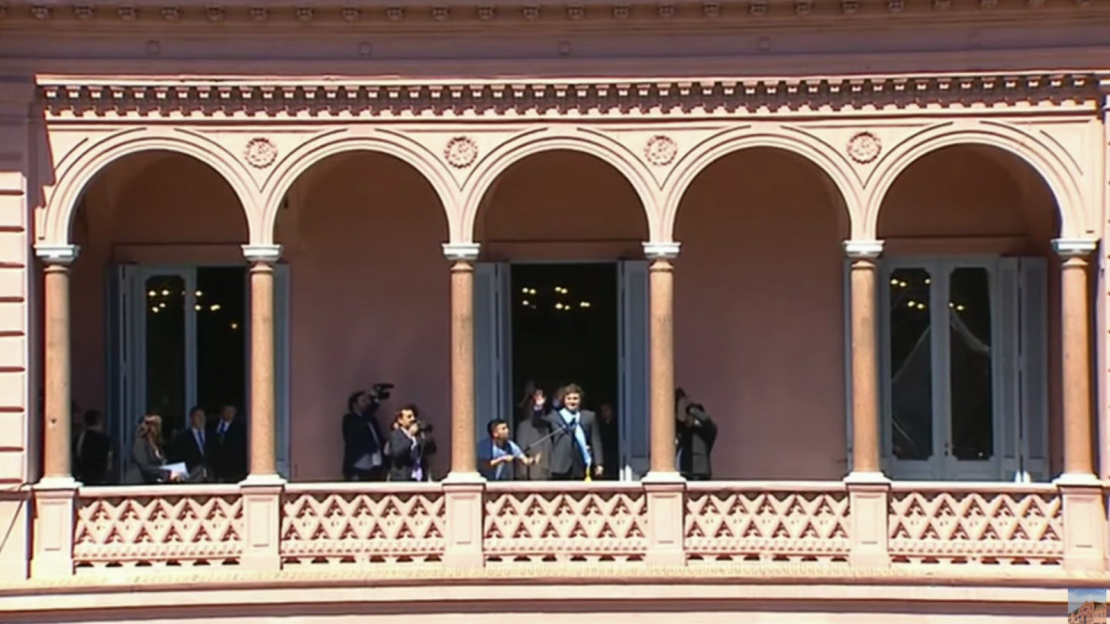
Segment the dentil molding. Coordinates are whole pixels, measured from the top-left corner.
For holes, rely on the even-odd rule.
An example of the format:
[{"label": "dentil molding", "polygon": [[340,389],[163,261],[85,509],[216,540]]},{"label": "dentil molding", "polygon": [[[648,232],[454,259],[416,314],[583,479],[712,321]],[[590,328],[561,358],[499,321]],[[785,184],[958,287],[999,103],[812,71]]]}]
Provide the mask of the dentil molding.
[{"label": "dentil molding", "polygon": [[[1005,110],[1058,115],[1061,111],[1086,112],[1101,98],[1097,76],[1086,73],[1052,74],[833,77],[813,79],[781,78],[658,80],[632,82],[599,80],[570,82],[551,81],[387,82],[360,81],[136,80],[104,80],[73,76],[40,77],[37,97],[49,119],[144,118],[161,115],[181,119],[225,118],[252,119],[390,119],[427,121],[511,117],[524,119],[561,117],[594,118],[804,115],[877,116],[899,113],[956,115]],[[856,160],[874,158],[882,146],[861,135],[848,148]],[[444,156],[454,166],[463,168],[474,153],[462,136]],[[662,135],[646,148],[653,163],[675,158],[673,148]]]}]

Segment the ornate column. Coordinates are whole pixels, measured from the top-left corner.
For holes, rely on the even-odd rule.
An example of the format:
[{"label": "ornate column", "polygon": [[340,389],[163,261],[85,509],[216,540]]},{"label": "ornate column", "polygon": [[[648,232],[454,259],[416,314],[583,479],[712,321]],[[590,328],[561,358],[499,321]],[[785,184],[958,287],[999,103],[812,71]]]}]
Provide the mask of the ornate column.
[{"label": "ornate column", "polygon": [[1091,407],[1091,352],[1088,256],[1098,248],[1097,241],[1086,239],[1057,239],[1052,242],[1061,260],[1061,301],[1064,444],[1064,473],[1055,481],[1062,491],[1065,528],[1065,567],[1071,569],[1102,569],[1105,550],[1105,520],[1100,483],[1094,473],[1093,438],[1093,417]]},{"label": "ornate column", "polygon": [[40,245],[35,248],[36,254],[44,265],[44,367],[43,476],[34,487],[35,507],[34,544],[32,576],[73,575],[73,543],[75,498],[78,485],[71,473],[71,385],[70,300],[69,265],[76,259],[79,249],[76,245]]},{"label": "ornate column", "polygon": [[281,245],[243,245],[243,253],[250,266],[250,397],[248,409],[250,446],[249,457],[250,475],[240,484],[243,500],[246,534],[242,566],[256,570],[280,570],[280,530],[281,502],[284,480],[277,473],[276,458],[275,365],[274,288],[274,265],[281,256]]},{"label": "ornate column", "polygon": [[451,424],[451,470],[444,482],[448,532],[444,561],[448,566],[463,567],[479,567],[484,563],[482,537],[484,480],[477,471],[475,429],[474,273],[474,264],[478,257],[480,248],[478,243],[449,243],[442,246],[445,256],[451,263],[451,393],[452,400]]},{"label": "ornate column", "polygon": [[684,534],[684,515],[685,481],[678,472],[675,462],[675,390],[673,318],[674,292],[673,260],[679,255],[680,242],[648,242],[643,244],[645,257],[650,261],[649,273],[650,287],[649,319],[650,437],[650,470],[642,481],[647,496],[648,526],[648,550],[645,558],[647,563],[657,565],[685,565]]},{"label": "ornate column", "polygon": [[870,567],[889,565],[888,534],[888,503],[890,483],[881,470],[878,326],[877,305],[878,259],[882,252],[884,242],[871,240],[852,240],[844,242],[845,250],[851,262],[850,274],[851,388],[852,458],[851,471],[845,479],[852,510],[852,521],[850,562],[854,565]]}]

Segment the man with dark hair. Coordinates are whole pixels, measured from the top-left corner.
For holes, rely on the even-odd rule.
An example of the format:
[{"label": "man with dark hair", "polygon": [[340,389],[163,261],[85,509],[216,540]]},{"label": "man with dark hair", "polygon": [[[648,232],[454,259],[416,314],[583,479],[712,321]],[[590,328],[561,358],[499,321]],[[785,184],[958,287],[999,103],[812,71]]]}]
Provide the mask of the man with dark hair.
[{"label": "man with dark hair", "polygon": [[215,480],[221,483],[238,483],[246,477],[248,472],[248,464],[247,433],[244,425],[236,418],[237,410],[233,405],[223,405],[219,419],[212,429],[209,443],[210,463]]},{"label": "man with dark hair", "polygon": [[188,426],[176,434],[172,443],[170,457],[171,463],[184,462],[188,470],[190,481],[208,481],[208,471],[209,451],[207,429],[207,416],[205,410],[199,407],[193,407],[189,414]]},{"label": "man with dark hair", "polygon": [[514,473],[513,466],[516,461],[524,465],[532,465],[538,460],[539,455],[528,457],[516,443],[509,439],[509,430],[508,423],[502,419],[494,419],[487,426],[488,437],[480,442],[477,450],[478,466],[479,472],[489,481],[501,481],[512,480]]},{"label": "man with dark hair", "polygon": [[679,388],[676,392],[676,465],[682,476],[688,480],[707,480],[712,479],[711,454],[718,432],[716,425],[701,404],[691,402],[683,389]]},{"label": "man with dark hair", "polygon": [[83,416],[83,430],[78,439],[76,450],[76,456],[77,460],[76,469],[78,480],[87,485],[103,485],[107,483],[111,456],[109,437],[103,431],[104,423],[103,416],[98,410],[87,410]]},{"label": "man with dark hair", "polygon": [[386,475],[386,466],[384,453],[385,439],[375,414],[380,404],[377,398],[365,391],[356,391],[348,398],[348,413],[344,415],[342,422],[342,433],[344,441],[344,450],[342,468],[344,478],[348,481],[383,481]]},{"label": "man with dark hair", "polygon": [[551,480],[581,480],[589,473],[596,477],[601,477],[604,471],[603,447],[600,430],[594,412],[581,409],[583,391],[577,384],[571,384],[558,391],[554,403],[560,406],[545,412],[545,402],[542,396],[537,397],[533,407],[534,411],[550,424],[552,431],[549,464]]}]

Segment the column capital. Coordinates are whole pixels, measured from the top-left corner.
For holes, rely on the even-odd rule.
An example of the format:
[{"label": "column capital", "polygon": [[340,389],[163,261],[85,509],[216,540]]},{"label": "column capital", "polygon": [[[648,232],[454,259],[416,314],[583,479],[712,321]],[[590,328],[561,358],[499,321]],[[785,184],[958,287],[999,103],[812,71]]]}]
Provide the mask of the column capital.
[{"label": "column capital", "polygon": [[275,244],[267,245],[242,245],[242,250],[247,261],[254,263],[275,263],[281,258],[282,246]]},{"label": "column capital", "polygon": [[871,260],[876,259],[881,255],[884,245],[884,241],[880,240],[847,240],[843,243],[846,255],[851,259]]},{"label": "column capital", "polygon": [[458,262],[473,262],[478,259],[480,250],[480,243],[467,242],[469,243],[446,243],[441,246],[445,256],[449,261]]},{"label": "column capital", "polygon": [[671,241],[669,242],[662,242],[650,241],[642,244],[645,257],[650,260],[672,260],[678,257],[681,243]]},{"label": "column capital", "polygon": [[1098,239],[1084,239],[1080,238],[1074,239],[1059,238],[1052,240],[1052,244],[1055,251],[1063,259],[1087,257],[1097,249],[1098,243]]},{"label": "column capital", "polygon": [[67,244],[35,244],[35,250],[36,256],[46,264],[67,266],[73,262],[78,256],[80,249],[79,245]]}]

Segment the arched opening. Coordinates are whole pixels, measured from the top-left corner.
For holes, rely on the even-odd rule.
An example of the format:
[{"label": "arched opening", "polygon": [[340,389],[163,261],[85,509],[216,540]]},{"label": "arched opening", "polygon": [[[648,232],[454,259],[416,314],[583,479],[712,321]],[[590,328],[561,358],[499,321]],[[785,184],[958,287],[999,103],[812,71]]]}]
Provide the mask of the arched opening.
[{"label": "arched opening", "polygon": [[[484,198],[476,219],[476,240],[482,244],[483,261],[476,269],[477,438],[485,437],[486,424],[495,417],[512,422],[517,441],[527,447],[544,435],[529,424],[531,410],[523,407],[529,383],[546,391],[548,397],[565,384],[576,383],[584,387],[584,408],[599,413],[601,453],[604,479],[631,478],[646,471],[647,409],[646,364],[647,273],[641,244],[648,239],[648,222],[642,202],[631,184],[616,168],[593,155],[559,149],[528,156],[501,173]],[[526,471],[522,478],[546,479],[549,465]],[[622,443],[621,428],[630,433]]]},{"label": "arched opening", "polygon": [[[214,421],[225,405],[244,412],[247,395],[247,323],[249,316],[245,266],[240,246],[248,241],[248,223],[241,202],[228,182],[212,167],[192,157],[164,150],[132,154],[110,164],[91,181],[80,197],[72,225],[72,240],[81,247],[71,277],[72,371],[75,470],[86,483],[129,481],[131,445],[138,422],[146,412],[162,416],[166,459],[170,461],[199,461],[184,434],[192,407],[199,407]],[[101,411],[104,430],[110,435],[114,460],[108,475],[94,476],[96,460],[86,458],[83,445],[88,437],[81,411]],[[244,442],[240,459],[244,472],[246,447]]]},{"label": "arched opening", "polygon": [[881,375],[884,468],[897,478],[996,480],[1045,480],[1057,472],[1060,442],[1059,311],[1058,265],[1050,243],[1060,229],[1056,199],[1040,175],[1025,160],[995,147],[960,144],[929,153],[908,166],[893,183],[880,208],[877,236],[885,242],[880,283]]},{"label": "arched opening", "polygon": [[702,404],[717,424],[716,452],[712,453],[712,476],[727,479],[836,479],[845,472],[845,381],[843,255],[841,245],[850,230],[843,199],[830,179],[817,165],[796,154],[778,148],[750,148],[721,157],[697,176],[679,203],[675,237],[683,246],[676,268],[675,319],[676,384],[687,391],[690,401]]},{"label": "arched opening", "polygon": [[396,158],[376,152],[352,151],[329,157],[309,168],[292,186],[277,216],[275,241],[283,246],[283,260],[288,266],[287,330],[289,343],[287,379],[291,473],[296,480],[338,480],[342,477],[344,441],[340,417],[347,409],[346,399],[353,391],[370,390],[374,383],[394,383],[397,387],[374,416],[387,437],[395,412],[408,402],[418,404],[423,418],[433,424],[438,450],[427,457],[432,476],[441,478],[449,467],[450,403],[449,268],[440,245],[449,239],[444,207],[430,183],[413,167]]}]

